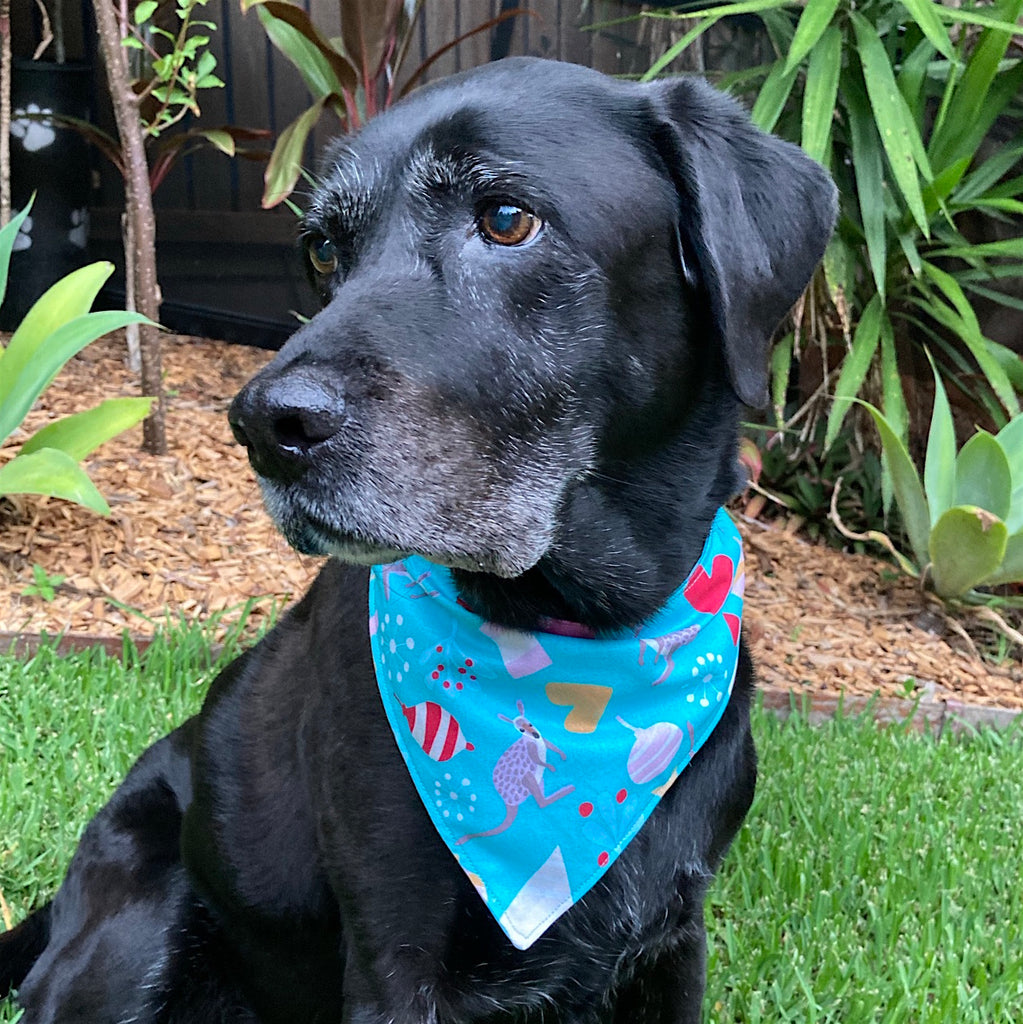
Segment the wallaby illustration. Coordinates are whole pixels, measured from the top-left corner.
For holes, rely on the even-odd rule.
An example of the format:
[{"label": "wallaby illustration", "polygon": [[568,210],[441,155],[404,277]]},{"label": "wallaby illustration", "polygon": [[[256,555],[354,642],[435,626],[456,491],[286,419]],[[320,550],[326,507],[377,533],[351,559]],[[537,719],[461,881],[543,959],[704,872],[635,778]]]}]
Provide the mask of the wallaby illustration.
[{"label": "wallaby illustration", "polygon": [[700,627],[694,624],[681,630],[671,632],[657,637],[639,638],[639,664],[643,666],[645,652],[648,647],[653,649],[655,653],[653,664],[657,663],[658,658],[663,657],[665,661],[665,668],[661,675],[652,685],[656,686],[664,682],[674,670],[675,666],[673,657],[675,652],[681,647],[690,643],[698,635]]},{"label": "wallaby illustration", "polygon": [[470,839],[498,834],[509,828],[516,817],[519,805],[532,795],[540,807],[544,808],[574,791],[574,785],[566,785],[549,796],[544,793],[544,770],[556,771],[547,760],[547,751],[555,751],[564,761],[567,757],[562,750],[542,737],[540,733],[525,716],[523,703],[520,699],[516,704],[519,713],[514,720],[502,714],[500,719],[514,725],[522,736],[505,750],[495,765],[492,776],[496,790],[506,805],[506,816],[503,822],[490,830],[465,835],[457,841],[458,846]]}]

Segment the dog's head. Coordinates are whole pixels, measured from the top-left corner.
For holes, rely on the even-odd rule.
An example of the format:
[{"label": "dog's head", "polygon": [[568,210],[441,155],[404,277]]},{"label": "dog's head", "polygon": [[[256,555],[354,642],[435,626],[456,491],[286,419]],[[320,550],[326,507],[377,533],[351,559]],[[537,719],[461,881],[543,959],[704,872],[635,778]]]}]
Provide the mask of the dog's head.
[{"label": "dog's head", "polygon": [[230,414],[236,436],[247,446],[271,512],[290,542],[301,550],[375,563],[412,551],[457,568],[515,577],[579,540],[579,506],[598,552],[623,559],[617,528],[595,516],[594,501],[621,518],[622,489],[637,488],[623,503],[640,506],[667,483],[708,517],[734,483],[735,421],[740,400],[757,406],[766,402],[768,338],[805,285],[823,251],[834,218],[834,190],[825,173],[796,148],[757,131],[736,104],[699,81],[626,84],[577,66],[522,58],[487,66],[424,88],[333,148],[304,222],[305,241],[323,308],[237,397]]}]

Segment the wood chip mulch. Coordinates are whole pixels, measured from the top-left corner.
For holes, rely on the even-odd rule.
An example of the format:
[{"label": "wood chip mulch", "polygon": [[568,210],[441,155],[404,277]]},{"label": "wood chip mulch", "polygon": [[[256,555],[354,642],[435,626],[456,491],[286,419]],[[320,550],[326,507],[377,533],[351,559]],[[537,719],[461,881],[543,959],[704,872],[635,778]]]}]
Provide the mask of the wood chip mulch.
[{"label": "wood chip mulch", "polygon": [[[164,367],[169,399],[168,430],[171,453],[161,458],[140,454],[140,427],[111,441],[86,461],[90,473],[113,510],[109,520],[65,502],[22,496],[0,502],[0,633],[19,634],[73,632],[99,637],[118,636],[124,629],[143,637],[169,619],[217,617],[222,631],[238,620],[244,603],[251,602],[250,625],[254,626],[302,592],[318,570],[319,560],[296,555],[276,534],[266,516],[243,450],[233,442],[224,416],[232,396],[272,354],[200,339],[171,336],[164,339]],[[977,645],[907,579],[897,576],[885,562],[816,545],[778,525],[740,518],[747,549],[747,608],[745,626],[763,683],[818,694],[880,694],[885,698],[944,700],[1023,709],[1023,673],[1018,648],[998,664],[977,657]],[[117,337],[93,344],[69,364],[32,411],[25,426],[31,431],[57,416],[94,405],[105,398],[137,393],[137,378],[125,367],[123,341]],[[35,565],[51,577],[64,576],[50,601],[33,592]],[[0,462],[11,456],[27,434],[20,430],[0,452]]]},{"label": "wood chip mulch", "polygon": [[[0,516],[0,630],[18,632],[84,632],[115,636],[125,629],[144,635],[169,616],[204,617],[220,612],[224,629],[237,620],[246,601],[253,600],[252,625],[304,590],[315,573],[317,562],[294,554],[269,523],[243,449],[232,441],[225,414],[232,396],[273,353],[172,335],[164,340],[164,367],[168,401],[167,427],[170,455],[155,458],[140,452],[141,426],[108,442],[86,461],[87,469],[113,510],[109,520],[66,502],[25,496],[14,497],[15,508]],[[55,417],[97,404],[105,398],[138,394],[138,381],[125,365],[120,338],[95,342],[69,364],[38,402],[25,425],[28,433]],[[34,564],[64,578],[51,601],[32,594]],[[23,440],[27,433],[18,432],[11,442]]]},{"label": "wood chip mulch", "polygon": [[887,699],[950,701],[1023,709],[1023,668],[1018,647],[997,665],[979,656],[978,648],[995,643],[994,635],[974,621],[968,623],[976,640],[942,609],[938,601],[921,593],[917,582],[899,574],[886,562],[812,543],[781,528],[740,519],[748,566],[744,623],[762,682],[784,689],[804,689],[814,693],[880,694]]}]

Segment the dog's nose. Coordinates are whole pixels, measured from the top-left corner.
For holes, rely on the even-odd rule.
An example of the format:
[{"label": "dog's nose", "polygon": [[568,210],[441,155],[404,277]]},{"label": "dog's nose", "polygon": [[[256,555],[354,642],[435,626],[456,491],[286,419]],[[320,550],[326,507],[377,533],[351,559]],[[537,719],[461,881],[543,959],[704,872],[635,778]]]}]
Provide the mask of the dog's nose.
[{"label": "dog's nose", "polygon": [[258,474],[274,479],[293,479],[303,471],[311,455],[340,431],[346,419],[345,402],[341,389],[312,368],[298,367],[267,378],[256,377],[236,396],[228,411],[229,424],[237,441],[248,449],[250,461]]}]

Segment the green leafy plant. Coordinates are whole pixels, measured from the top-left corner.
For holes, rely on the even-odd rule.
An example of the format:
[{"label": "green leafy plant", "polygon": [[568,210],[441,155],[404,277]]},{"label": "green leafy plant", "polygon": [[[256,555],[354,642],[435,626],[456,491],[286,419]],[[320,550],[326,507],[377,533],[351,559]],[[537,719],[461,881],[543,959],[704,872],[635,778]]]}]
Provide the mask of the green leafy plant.
[{"label": "green leafy plant", "polygon": [[[122,42],[123,46],[148,53],[153,75],[143,88],[159,105],[145,117],[147,134],[156,137],[190,113],[199,115],[198,92],[203,88],[222,88],[224,84],[213,72],[217,62],[215,56],[206,48],[211,37],[201,33],[217,28],[213,23],[195,17],[198,8],[206,5],[209,0],[176,0],[177,30],[171,31],[160,26],[154,18],[160,6],[158,0],[142,0],[134,7],[132,27]],[[162,41],[167,51],[162,53],[152,44],[157,39]]]},{"label": "green leafy plant", "polygon": [[1001,146],[980,147],[998,117],[1014,112],[1023,79],[1023,64],[1009,47],[1023,30],[1017,23],[1023,0],[947,5],[925,0],[804,0],[751,0],[714,6],[695,15],[695,26],[650,69],[653,76],[702,33],[729,14],[758,14],[779,57],[772,63],[727,77],[722,84],[756,93],[752,114],[760,126],[797,142],[834,174],[842,195],[839,224],[824,261],[823,281],[798,311],[799,332],[779,341],[774,364],[778,410],[794,357],[815,334],[826,351],[829,334],[845,336],[845,350],[837,380],[828,388],[827,355],[816,415],[827,415],[826,445],[833,444],[856,395],[876,395],[896,436],[907,439],[909,418],[897,353],[928,342],[942,353],[942,372],[954,376],[999,425],[1018,413],[1023,364],[1015,354],[984,337],[968,296],[975,293],[1021,309],[1022,303],[997,289],[1000,279],[1023,275],[1023,239],[972,245],[959,228],[963,214],[976,212],[1002,219],[1023,213],[1023,176],[1017,176],[1023,145],[1018,136]]},{"label": "green leafy plant", "polygon": [[37,596],[47,602],[53,601],[56,595],[56,590],[65,580],[66,576],[59,574],[49,574],[42,565],[36,563],[32,565],[33,582],[24,587],[23,592],[24,596]]},{"label": "green leafy plant", "polygon": [[[120,46],[134,52],[131,82],[142,130],[150,156],[150,191],[154,193],[180,158],[208,145],[227,155],[266,160],[268,152],[260,148],[252,149],[243,144],[268,139],[270,131],[230,125],[209,127],[198,125],[167,133],[187,117],[200,117],[200,91],[225,86],[215,72],[216,56],[208,49],[215,23],[195,17],[199,8],[208,4],[209,0],[175,0],[173,16],[169,20],[163,10],[172,6],[168,1],[141,0],[118,28],[124,33]],[[127,172],[118,138],[93,123],[59,113],[46,113],[27,117],[74,130],[96,146],[123,175]]]},{"label": "green leafy plant", "polygon": [[876,407],[865,405],[876,424],[891,471],[894,493],[910,548],[908,555],[898,551],[888,536],[875,531],[867,535],[891,550],[906,573],[929,578],[937,595],[945,599],[984,600],[973,588],[1023,582],[1023,415],[1016,416],[995,435],[979,429],[958,451],[950,406],[939,374],[934,370],[935,396],[922,479],[891,422]]},{"label": "green leafy plant", "polygon": [[309,134],[325,109],[337,115],[343,131],[353,131],[412,88],[432,63],[462,41],[505,20],[529,12],[521,8],[509,9],[457,37],[427,58],[398,89],[395,82],[410,45],[423,0],[337,0],[341,36],[329,39],[314,23],[304,8],[288,0],[240,0],[243,12],[254,7],[270,40],[300,72],[314,102],[280,133],[267,166],[263,206],[269,208],[288,198],[302,172],[302,157]]},{"label": "green leafy plant", "polygon": [[[0,347],[0,443],[9,438],[65,363],[93,340],[130,323],[146,321],[138,314],[126,312],[88,312],[99,290],[113,270],[113,264],[98,262],[74,272],[54,284],[30,309],[5,348]],[[0,494],[39,494],[67,499],[106,515],[110,507],[78,462],[102,443],[147,416],[152,398],[120,398],[105,401],[95,408],[59,419],[37,431],[23,443],[15,456],[0,467]],[[0,303],[5,296],[10,258],[17,232],[29,211],[31,203],[0,231]]]},{"label": "green leafy plant", "polygon": [[762,500],[749,499],[748,514],[759,516],[768,501],[784,510],[787,517],[798,517],[803,531],[812,537],[824,536],[841,544],[829,512],[836,483],[841,477],[847,483],[837,502],[838,513],[844,523],[861,527],[882,520],[881,468],[878,454],[867,446],[861,445],[850,429],[843,429],[835,443],[825,449],[823,444],[824,424],[819,421],[814,426],[814,435],[800,443],[791,437],[792,431],[773,429],[761,424],[746,424],[744,428],[750,435],[743,438],[740,459],[749,472],[749,486]]},{"label": "green leafy plant", "polygon": [[[262,150],[253,151],[238,144],[266,138],[270,132],[231,125],[195,126],[167,135],[167,130],[177,125],[188,116],[200,117],[199,96],[201,90],[224,87],[224,83],[214,72],[218,61],[209,48],[215,23],[198,18],[199,9],[208,5],[209,0],[174,0],[173,4],[154,0],[140,0],[133,10],[131,21],[123,24],[126,33],[121,43],[126,49],[138,51],[142,61],[135,84],[144,135],[155,141],[150,167],[150,187],[154,193],[177,159],[207,144],[231,157],[239,155],[265,159],[267,154]],[[117,142],[107,135],[105,144],[97,137],[97,141],[117,166],[121,164]],[[172,7],[173,17],[167,18],[162,9]],[[101,131],[89,126],[98,135]]]}]

